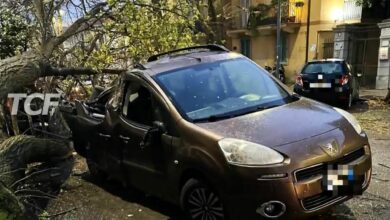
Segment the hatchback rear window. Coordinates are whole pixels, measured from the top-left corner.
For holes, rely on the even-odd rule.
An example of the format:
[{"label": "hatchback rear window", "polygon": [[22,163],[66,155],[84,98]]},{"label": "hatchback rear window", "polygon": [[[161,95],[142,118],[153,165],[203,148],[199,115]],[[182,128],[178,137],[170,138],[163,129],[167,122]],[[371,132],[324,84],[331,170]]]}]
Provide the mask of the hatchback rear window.
[{"label": "hatchback rear window", "polygon": [[343,64],[344,63],[334,62],[325,62],[321,63],[310,63],[306,65],[302,72],[304,74],[313,74],[317,73],[328,74],[342,74],[345,72],[346,68]]}]

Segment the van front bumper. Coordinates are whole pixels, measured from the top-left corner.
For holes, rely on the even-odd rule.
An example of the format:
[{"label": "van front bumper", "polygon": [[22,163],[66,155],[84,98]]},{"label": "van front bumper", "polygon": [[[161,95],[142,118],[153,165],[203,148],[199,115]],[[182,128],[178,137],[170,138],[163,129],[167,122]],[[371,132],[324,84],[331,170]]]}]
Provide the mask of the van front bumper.
[{"label": "van front bumper", "polygon": [[[321,170],[317,167],[323,166],[327,163],[323,163],[287,172],[286,177],[275,179],[263,179],[261,173],[267,172],[268,173],[273,172],[275,174],[283,174],[283,168],[274,168],[266,170],[260,168],[240,167],[232,167],[234,175],[239,175],[243,181],[227,188],[228,192],[224,193],[227,206],[228,215],[233,217],[230,219],[259,219],[266,218],[260,214],[262,205],[272,201],[280,202],[285,205],[285,210],[280,218],[289,219],[300,219],[315,216],[324,212],[333,206],[341,203],[353,197],[353,195],[333,195],[325,190],[322,181],[326,175],[315,175],[309,178],[297,180],[297,172],[306,170],[312,173],[311,169]],[[347,163],[342,163],[352,167],[355,174],[364,176],[364,181],[359,185],[361,192],[365,191],[368,187],[371,179],[371,154],[366,152],[365,154],[354,160]],[[336,164],[335,160],[329,163]]]}]

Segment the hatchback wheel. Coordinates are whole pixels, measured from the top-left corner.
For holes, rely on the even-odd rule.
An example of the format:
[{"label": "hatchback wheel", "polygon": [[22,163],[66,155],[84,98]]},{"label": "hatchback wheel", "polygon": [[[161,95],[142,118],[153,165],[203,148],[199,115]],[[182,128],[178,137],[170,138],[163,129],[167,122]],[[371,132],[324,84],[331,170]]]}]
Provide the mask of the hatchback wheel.
[{"label": "hatchback wheel", "polygon": [[286,82],[285,76],[281,74],[280,77],[280,81],[285,84]]},{"label": "hatchback wheel", "polygon": [[345,109],[350,109],[352,107],[353,99],[353,95],[351,91],[348,95],[348,96],[347,100],[343,101],[343,106],[341,106]]},{"label": "hatchback wheel", "polygon": [[225,219],[225,215],[223,205],[221,200],[217,193],[201,181],[193,179],[191,179],[183,186],[181,194],[181,205],[185,214],[188,219],[195,220],[221,220]]}]

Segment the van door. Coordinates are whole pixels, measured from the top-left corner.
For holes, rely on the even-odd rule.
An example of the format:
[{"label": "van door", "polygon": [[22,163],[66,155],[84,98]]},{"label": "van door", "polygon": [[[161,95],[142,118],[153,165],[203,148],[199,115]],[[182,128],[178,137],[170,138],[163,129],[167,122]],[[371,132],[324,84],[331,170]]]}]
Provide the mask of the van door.
[{"label": "van door", "polygon": [[135,81],[130,81],[126,83],[126,91],[120,119],[118,124],[119,128],[117,134],[123,145],[123,168],[127,179],[130,183],[138,188],[151,192],[160,193],[162,186],[166,184],[166,177],[167,159],[169,158],[171,137],[161,131],[152,141],[148,140],[150,133],[155,128],[154,124],[158,123],[163,124],[159,115],[159,103],[155,93],[150,88],[139,82]]}]

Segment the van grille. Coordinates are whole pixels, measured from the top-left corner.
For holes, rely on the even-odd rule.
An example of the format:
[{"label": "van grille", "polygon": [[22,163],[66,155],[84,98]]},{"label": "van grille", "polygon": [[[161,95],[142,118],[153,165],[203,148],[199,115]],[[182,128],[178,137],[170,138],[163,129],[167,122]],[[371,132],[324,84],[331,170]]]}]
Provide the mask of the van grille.
[{"label": "van grille", "polygon": [[[314,176],[320,175],[324,175],[326,173],[327,165],[328,164],[321,164],[319,165],[300,170],[295,173],[296,180],[299,181],[308,179]],[[360,148],[360,149],[348,154],[343,157],[332,162],[329,164],[347,164],[361,157],[365,154],[364,148]]]},{"label": "van grille", "polygon": [[325,175],[326,171],[326,165],[324,164],[323,164],[316,166],[312,167],[296,172],[295,177],[296,175],[296,180],[299,181],[305,180],[318,175]]},{"label": "van grille", "polygon": [[353,152],[349,154],[348,154],[341,158],[337,161],[336,162],[336,163],[341,164],[347,164],[352,162],[357,159],[361,157],[365,154],[365,152],[364,148],[360,148],[360,149]]},{"label": "van grille", "polygon": [[302,199],[302,203],[303,207],[307,210],[311,210],[317,207],[321,206],[337,199],[341,197],[337,196],[333,196],[332,194],[326,193],[321,193],[321,194],[310,197],[303,200]]},{"label": "van grille", "polygon": [[[339,198],[341,198],[337,196],[333,196],[330,192],[325,192],[302,200],[302,206],[307,210],[315,209],[315,208],[326,204]],[[295,174],[296,181],[301,181],[306,180],[312,177],[326,174],[327,166],[329,164],[322,164],[310,167],[306,169],[299,170]],[[344,156],[343,157],[329,163],[330,164],[348,164],[361,157],[364,156],[365,152],[364,147],[357,150]]]}]

